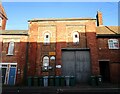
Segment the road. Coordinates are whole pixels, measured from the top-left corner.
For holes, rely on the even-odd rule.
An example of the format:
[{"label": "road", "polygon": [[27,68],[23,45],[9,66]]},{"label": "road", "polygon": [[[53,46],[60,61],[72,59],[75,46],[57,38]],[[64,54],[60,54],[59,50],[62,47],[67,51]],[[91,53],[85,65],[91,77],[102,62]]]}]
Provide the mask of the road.
[{"label": "road", "polygon": [[120,94],[120,88],[82,88],[68,87],[3,87],[2,92],[2,94]]}]

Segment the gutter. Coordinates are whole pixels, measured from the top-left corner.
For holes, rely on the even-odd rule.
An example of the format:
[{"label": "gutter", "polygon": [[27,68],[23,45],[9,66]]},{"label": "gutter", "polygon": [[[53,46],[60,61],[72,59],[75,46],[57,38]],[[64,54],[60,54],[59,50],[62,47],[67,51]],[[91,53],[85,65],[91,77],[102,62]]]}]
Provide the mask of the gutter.
[{"label": "gutter", "polygon": [[120,34],[97,34],[96,37],[99,38],[120,38]]}]

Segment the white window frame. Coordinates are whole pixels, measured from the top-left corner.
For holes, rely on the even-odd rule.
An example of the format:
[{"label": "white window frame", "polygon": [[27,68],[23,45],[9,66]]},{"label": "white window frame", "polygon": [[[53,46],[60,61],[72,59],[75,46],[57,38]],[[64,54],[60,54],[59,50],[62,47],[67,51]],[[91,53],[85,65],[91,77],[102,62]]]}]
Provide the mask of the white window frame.
[{"label": "white window frame", "polygon": [[44,67],[48,67],[49,65],[49,57],[48,56],[44,56],[43,59],[43,65]]},{"label": "white window frame", "polygon": [[[16,69],[15,73],[14,86],[16,81],[16,77],[17,73],[16,75],[17,69],[17,63],[10,63],[12,62],[8,63],[4,62],[5,63],[0,63],[1,67],[2,68],[6,68],[6,73],[7,71],[4,84],[8,84],[9,78],[10,69],[12,66],[13,65],[14,65]],[[4,67],[2,67],[2,65],[7,65]]]},{"label": "white window frame", "polygon": [[[44,44],[50,44],[50,33],[45,33],[44,36]],[[45,37],[49,36],[48,37],[48,38]]]},{"label": "white window frame", "polygon": [[[75,44],[79,44],[79,33],[78,32],[74,32],[73,35],[73,43]],[[77,35],[77,39],[76,37]]]},{"label": "white window frame", "polygon": [[2,25],[2,18],[0,16],[0,28]]},{"label": "white window frame", "polygon": [[8,52],[7,55],[15,55],[13,54],[14,52],[14,41],[10,41],[9,44],[8,48]]},{"label": "white window frame", "polygon": [[[119,49],[119,42],[118,39],[110,39],[108,40],[108,47],[109,47],[109,49]],[[116,45],[118,45],[116,46]],[[118,47],[117,47],[118,46]]]}]

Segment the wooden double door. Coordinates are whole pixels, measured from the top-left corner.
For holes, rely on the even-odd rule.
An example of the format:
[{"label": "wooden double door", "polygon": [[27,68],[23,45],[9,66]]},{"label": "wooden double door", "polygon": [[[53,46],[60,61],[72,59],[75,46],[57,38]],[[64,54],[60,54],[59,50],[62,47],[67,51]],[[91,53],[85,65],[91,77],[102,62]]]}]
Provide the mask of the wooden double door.
[{"label": "wooden double door", "polygon": [[62,51],[62,75],[65,76],[75,76],[77,83],[82,83],[87,82],[90,76],[91,72],[90,56],[90,55],[89,51]]}]

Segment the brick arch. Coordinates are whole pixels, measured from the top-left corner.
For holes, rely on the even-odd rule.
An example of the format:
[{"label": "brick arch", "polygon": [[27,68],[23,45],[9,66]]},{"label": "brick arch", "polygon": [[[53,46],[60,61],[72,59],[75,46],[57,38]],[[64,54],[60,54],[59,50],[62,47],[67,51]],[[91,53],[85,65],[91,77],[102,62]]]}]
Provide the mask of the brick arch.
[{"label": "brick arch", "polygon": [[43,30],[42,36],[46,35],[45,34],[45,33],[49,33],[50,35],[51,36],[52,36],[52,32],[49,30],[45,30],[44,32]]},{"label": "brick arch", "polygon": [[80,36],[79,32],[80,34],[79,30],[73,30],[71,33],[71,37],[73,37],[73,35],[76,31],[79,35]]}]

